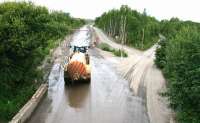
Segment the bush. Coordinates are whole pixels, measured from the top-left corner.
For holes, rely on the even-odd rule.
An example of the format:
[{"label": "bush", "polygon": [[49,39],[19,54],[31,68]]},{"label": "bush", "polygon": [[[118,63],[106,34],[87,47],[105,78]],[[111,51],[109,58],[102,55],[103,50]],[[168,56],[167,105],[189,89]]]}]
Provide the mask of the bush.
[{"label": "bush", "polygon": [[106,43],[100,43],[98,46],[98,48],[103,49],[101,50],[112,52],[112,48],[110,47],[111,46]]},{"label": "bush", "polygon": [[200,110],[200,74],[200,35],[199,30],[193,27],[183,27],[182,29],[178,31],[175,35],[171,37],[165,45],[161,45],[161,48],[157,50],[156,60],[157,65],[163,69],[164,74],[168,81],[168,87],[167,85],[168,90],[166,94],[169,98],[171,107],[177,112],[177,118],[179,122],[184,123],[199,123],[200,121],[200,116],[199,118]]},{"label": "bush", "polygon": [[166,63],[166,57],[165,53],[166,55],[165,51],[167,40],[159,40],[161,41],[157,44],[160,46],[156,49],[156,57],[155,62],[157,66],[161,69],[163,69]]},{"label": "bush", "polygon": [[109,44],[105,43],[101,43],[98,45],[98,49],[99,48],[105,51],[111,52],[116,56],[121,56],[122,54],[122,57],[128,57],[128,54],[123,50],[118,49],[118,50],[111,47]]},{"label": "bush", "polygon": [[40,83],[35,83],[41,81],[42,77],[42,71],[37,69],[37,68],[42,62],[44,58],[49,52],[51,48],[55,47],[56,42],[58,39],[62,39],[69,33],[71,28],[79,27],[82,23],[82,21],[71,18],[68,14],[61,12],[55,12],[49,13],[48,9],[40,6],[36,6],[32,3],[28,3],[22,2],[19,3],[13,2],[0,3],[0,69],[0,119],[9,120],[21,107],[30,97],[36,89]]},{"label": "bush", "polygon": [[113,51],[115,56],[117,56],[128,57],[128,54],[123,50],[118,49],[120,50],[115,50]]}]

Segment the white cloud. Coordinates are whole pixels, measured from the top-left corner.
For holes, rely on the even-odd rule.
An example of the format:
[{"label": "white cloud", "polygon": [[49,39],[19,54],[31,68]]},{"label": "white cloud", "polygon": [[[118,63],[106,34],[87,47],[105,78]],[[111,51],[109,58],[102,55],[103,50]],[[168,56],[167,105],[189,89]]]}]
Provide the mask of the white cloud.
[{"label": "white cloud", "polygon": [[[129,5],[132,8],[137,10],[141,12],[146,8],[148,14],[155,17],[160,20],[163,19],[169,19],[172,17],[177,17],[183,20],[192,20],[198,22],[200,22],[200,17],[197,12],[200,12],[200,7],[198,6],[200,2],[199,0],[24,0],[27,1],[31,1],[37,4],[38,5],[43,5],[49,8],[50,9],[57,10],[61,10],[67,12],[69,12],[72,16],[77,17],[86,18],[90,18],[94,19],[95,17],[99,16],[104,12],[114,8],[118,8],[123,4]],[[7,1],[9,0],[0,0],[0,2]],[[21,0],[10,0],[13,1],[23,1]]]}]

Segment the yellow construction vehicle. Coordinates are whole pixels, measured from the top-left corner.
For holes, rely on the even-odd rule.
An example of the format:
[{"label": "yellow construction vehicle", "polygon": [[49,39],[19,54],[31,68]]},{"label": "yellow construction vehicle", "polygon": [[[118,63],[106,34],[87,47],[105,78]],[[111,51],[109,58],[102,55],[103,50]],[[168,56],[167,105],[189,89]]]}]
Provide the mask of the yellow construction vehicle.
[{"label": "yellow construction vehicle", "polygon": [[68,58],[67,62],[64,66],[64,79],[66,84],[72,84],[76,82],[81,81],[90,82],[91,76],[90,59],[88,52],[88,47],[84,46],[84,47],[73,46],[69,46],[73,49],[73,51]]}]

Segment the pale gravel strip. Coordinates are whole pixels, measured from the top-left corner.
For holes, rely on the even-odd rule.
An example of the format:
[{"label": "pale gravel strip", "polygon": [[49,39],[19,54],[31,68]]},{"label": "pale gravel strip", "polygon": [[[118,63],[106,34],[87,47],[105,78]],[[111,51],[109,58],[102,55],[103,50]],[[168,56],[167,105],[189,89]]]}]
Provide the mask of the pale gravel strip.
[{"label": "pale gravel strip", "polygon": [[[155,56],[155,52],[157,45],[156,43],[154,46],[153,46],[149,49],[143,52],[126,46],[123,46],[124,50],[128,53],[129,57],[122,60],[121,61],[118,66],[120,67],[118,68],[122,75],[123,76],[130,82],[130,86],[133,90],[135,95],[137,95],[140,90],[138,90],[142,80],[144,81],[144,85],[146,89],[146,101],[147,109],[149,117],[151,123],[174,123],[174,121],[172,117],[172,112],[168,107],[168,100],[166,100],[166,98],[160,96],[159,93],[164,91],[165,89],[166,91],[166,83],[161,71],[155,67],[154,62]],[[115,48],[121,49],[122,47],[121,45],[114,42],[109,39],[100,29],[96,28],[94,28],[101,41],[110,45]],[[146,74],[143,73],[145,72]]]}]

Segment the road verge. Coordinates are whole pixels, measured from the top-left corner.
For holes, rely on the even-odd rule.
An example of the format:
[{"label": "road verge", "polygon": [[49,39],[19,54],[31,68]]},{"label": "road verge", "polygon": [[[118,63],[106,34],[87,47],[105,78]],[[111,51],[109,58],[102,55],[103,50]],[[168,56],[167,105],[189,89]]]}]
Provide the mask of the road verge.
[{"label": "road verge", "polygon": [[[48,89],[48,83],[44,83],[42,84],[41,84],[30,100],[23,106],[20,110],[12,119],[9,123],[23,123],[29,119],[34,111],[37,107],[38,105],[45,95]],[[59,56],[61,49],[67,48],[66,47],[66,43],[70,40],[72,35],[68,35],[64,40],[65,41],[60,42],[58,46],[50,51],[50,52],[49,56],[46,57],[41,66],[39,66],[39,69],[43,69],[46,74],[44,75],[43,80],[43,81],[47,82],[48,81],[48,77],[50,73],[51,69],[52,66],[54,62],[57,62],[57,60],[61,62],[63,60],[60,56],[60,59]],[[51,61],[48,61],[49,60]]]},{"label": "road verge", "polygon": [[30,117],[34,110],[37,106],[41,100],[44,96],[47,91],[48,88],[48,84],[42,84],[35,93],[32,97],[21,109],[13,118],[9,123],[23,123]]}]

